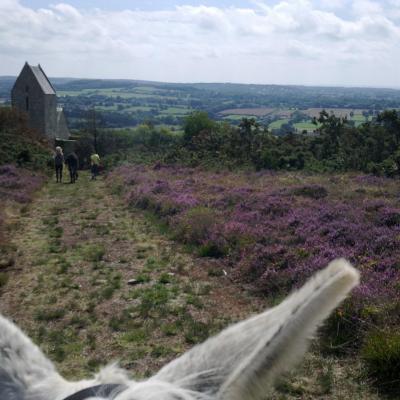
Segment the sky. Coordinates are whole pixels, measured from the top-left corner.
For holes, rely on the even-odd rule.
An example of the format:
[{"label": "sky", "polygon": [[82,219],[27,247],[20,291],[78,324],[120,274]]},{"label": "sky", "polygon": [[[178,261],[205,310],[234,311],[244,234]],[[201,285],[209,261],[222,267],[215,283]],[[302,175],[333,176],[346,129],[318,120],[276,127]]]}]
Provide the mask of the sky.
[{"label": "sky", "polygon": [[55,0],[0,0],[0,75],[17,75],[26,61],[34,65],[40,64],[50,77],[119,78],[174,82],[220,82],[335,86],[400,87],[400,0],[142,0],[66,0],[62,2]]}]

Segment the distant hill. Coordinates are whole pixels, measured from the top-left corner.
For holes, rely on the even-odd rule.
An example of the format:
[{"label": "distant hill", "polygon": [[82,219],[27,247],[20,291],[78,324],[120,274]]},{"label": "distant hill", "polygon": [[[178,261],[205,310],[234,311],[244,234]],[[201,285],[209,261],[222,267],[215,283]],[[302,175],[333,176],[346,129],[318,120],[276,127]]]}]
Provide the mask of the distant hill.
[{"label": "distant hill", "polygon": [[[227,120],[235,125],[244,117],[254,117],[263,125],[277,128],[288,123],[299,124],[294,127],[298,130],[312,130],[309,110],[331,109],[341,114],[355,114],[355,124],[366,122],[367,115],[372,116],[385,109],[400,109],[400,90],[396,89],[377,88],[321,87],[285,85],[236,84],[232,83],[171,83],[121,79],[99,79],[49,78],[59,94],[59,102],[64,108],[70,129],[79,129],[84,126],[88,108],[95,108],[101,115],[102,127],[113,128],[133,127],[150,120],[154,125],[164,125],[179,131],[184,117],[195,110],[205,111],[215,120]],[[2,76],[0,80],[0,103],[9,103],[11,89],[15,80],[13,76]],[[303,112],[303,117],[297,115],[295,120],[290,118],[295,111]],[[272,113],[266,113],[265,109],[274,109]]]},{"label": "distant hill", "polygon": [[[385,100],[391,100],[400,102],[400,89],[378,88],[342,87],[308,86],[286,85],[236,84],[238,83],[170,83],[151,81],[124,79],[96,79],[62,78],[49,78],[51,82],[57,90],[68,91],[91,89],[122,88],[126,89],[143,86],[151,86],[155,88],[186,91],[189,90],[199,90],[224,95],[243,95],[260,97],[273,95],[279,98],[302,98],[307,95],[314,97],[322,97],[321,101],[326,101],[329,99],[347,99],[350,101],[361,97],[379,102]],[[0,76],[0,96],[8,97],[16,77],[15,76]]]}]

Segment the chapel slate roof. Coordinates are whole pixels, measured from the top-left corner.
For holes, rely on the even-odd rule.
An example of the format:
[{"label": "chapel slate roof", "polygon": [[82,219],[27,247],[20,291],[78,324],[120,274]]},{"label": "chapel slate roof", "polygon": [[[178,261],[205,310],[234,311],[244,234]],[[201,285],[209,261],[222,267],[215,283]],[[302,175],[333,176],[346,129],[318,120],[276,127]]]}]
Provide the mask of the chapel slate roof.
[{"label": "chapel slate roof", "polygon": [[55,90],[54,89],[46,75],[40,66],[41,65],[35,66],[28,65],[31,70],[35,76],[40,86],[44,93],[45,94],[56,94]]}]

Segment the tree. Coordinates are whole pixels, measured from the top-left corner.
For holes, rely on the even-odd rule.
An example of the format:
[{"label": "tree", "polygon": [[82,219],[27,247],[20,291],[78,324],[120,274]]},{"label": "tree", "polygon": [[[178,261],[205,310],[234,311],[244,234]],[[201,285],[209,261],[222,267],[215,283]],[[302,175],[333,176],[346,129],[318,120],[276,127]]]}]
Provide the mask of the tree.
[{"label": "tree", "polygon": [[98,134],[97,127],[96,113],[95,108],[91,108],[88,112],[87,117],[87,131],[92,135],[93,139],[93,146],[96,153],[98,152],[97,138]]},{"label": "tree", "polygon": [[193,138],[198,135],[203,131],[211,131],[215,126],[215,122],[209,118],[208,113],[200,111],[195,111],[184,119],[184,125],[183,123],[184,133],[183,138],[185,143],[189,143],[192,142]]}]

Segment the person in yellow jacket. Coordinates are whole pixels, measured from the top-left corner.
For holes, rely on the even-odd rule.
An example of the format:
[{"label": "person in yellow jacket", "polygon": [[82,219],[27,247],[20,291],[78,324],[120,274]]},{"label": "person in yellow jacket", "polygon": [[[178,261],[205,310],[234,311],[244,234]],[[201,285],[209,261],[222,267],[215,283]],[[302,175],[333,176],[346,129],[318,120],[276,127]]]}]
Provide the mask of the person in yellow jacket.
[{"label": "person in yellow jacket", "polygon": [[93,153],[90,158],[91,162],[91,172],[92,176],[91,178],[92,180],[96,180],[96,178],[99,173],[100,162],[100,158],[98,154],[97,153]]}]

